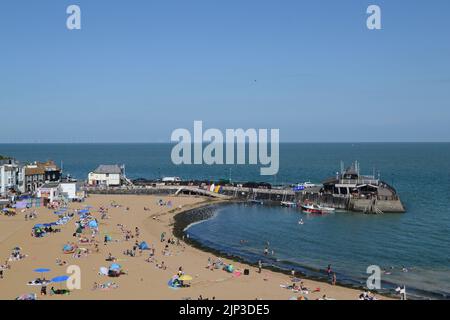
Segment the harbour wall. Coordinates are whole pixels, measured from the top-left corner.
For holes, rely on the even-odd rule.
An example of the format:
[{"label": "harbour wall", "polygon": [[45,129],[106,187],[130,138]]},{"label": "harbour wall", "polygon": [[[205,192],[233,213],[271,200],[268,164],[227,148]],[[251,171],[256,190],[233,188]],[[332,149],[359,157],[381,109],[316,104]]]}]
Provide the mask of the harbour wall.
[{"label": "harbour wall", "polygon": [[297,192],[287,189],[260,189],[236,187],[222,187],[220,193],[216,193],[192,186],[188,187],[172,186],[158,186],[148,187],[142,187],[110,188],[106,189],[96,188],[87,188],[86,191],[93,194],[123,194],[146,195],[172,195],[181,194],[205,196],[227,200],[249,201],[275,205],[279,205],[283,202],[301,204],[311,202],[327,207],[332,207],[336,209],[375,214],[380,213],[404,213],[405,209],[400,199],[393,200],[373,199],[365,199],[342,197],[335,196],[331,194],[323,194],[314,189]]}]

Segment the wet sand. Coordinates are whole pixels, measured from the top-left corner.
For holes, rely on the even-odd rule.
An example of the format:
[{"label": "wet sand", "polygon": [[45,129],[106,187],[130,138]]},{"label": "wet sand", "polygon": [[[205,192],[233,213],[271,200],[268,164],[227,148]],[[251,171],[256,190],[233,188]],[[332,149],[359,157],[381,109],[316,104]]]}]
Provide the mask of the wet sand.
[{"label": "wet sand", "polygon": [[[200,197],[180,196],[176,197],[117,195],[92,195],[83,203],[72,203],[70,209],[79,209],[88,205],[92,206],[91,214],[99,220],[99,234],[96,238],[99,242],[99,253],[93,252],[86,257],[76,258],[61,251],[65,243],[77,241],[74,236],[76,217],[67,224],[61,227],[61,232],[47,235],[42,238],[35,238],[31,236],[32,227],[38,223],[48,223],[58,220],[51,209],[37,207],[38,219],[30,221],[25,221],[23,212],[14,217],[0,216],[0,265],[4,263],[14,247],[19,246],[27,257],[23,260],[10,262],[11,269],[4,270],[4,279],[0,279],[0,299],[14,299],[22,294],[35,293],[43,300],[68,299],[161,299],[166,300],[197,299],[200,295],[204,298],[248,300],[260,299],[285,300],[295,297],[303,296],[311,300],[319,299],[325,294],[329,299],[348,300],[356,300],[361,292],[357,290],[304,279],[305,286],[312,290],[320,288],[320,292],[305,295],[279,286],[292,284],[288,275],[266,270],[259,274],[255,267],[223,259],[224,263],[232,263],[237,270],[250,269],[250,275],[235,276],[222,270],[210,270],[206,268],[209,256],[215,261],[214,255],[185,244],[169,246],[170,255],[163,256],[162,251],[167,243],[160,243],[160,234],[166,232],[166,238],[173,238],[173,217],[183,211],[212,203],[211,200]],[[27,285],[27,282],[39,277],[33,270],[37,268],[48,268],[52,271],[45,275],[47,279],[66,274],[66,269],[68,265],[78,265],[81,269],[81,290],[73,290],[70,295],[39,296],[40,287]],[[122,251],[133,248],[136,238],[126,242],[118,226],[120,223],[134,234],[135,226],[140,229],[139,242],[145,241],[151,246],[155,246],[156,263],[145,262],[149,255],[149,250],[135,257],[125,256]],[[110,263],[105,260],[110,252],[128,274],[117,278],[99,275],[99,267],[109,267]],[[190,287],[176,289],[168,287],[168,282],[177,272],[181,265],[185,273],[193,277]],[[114,282],[119,286],[115,289],[91,290],[95,282],[99,284]],[[98,210],[101,206],[108,209],[109,219],[101,220]],[[173,202],[171,207],[158,205],[158,199]],[[114,239],[106,245],[102,244],[106,232]],[[59,258],[67,262],[66,266],[58,266],[55,261]],[[167,267],[166,271],[155,266],[163,261]],[[93,245],[77,245],[95,251]],[[64,284],[52,284],[56,288],[65,288]],[[121,207],[111,207],[112,202],[118,203]],[[387,299],[378,295],[378,299]]]}]

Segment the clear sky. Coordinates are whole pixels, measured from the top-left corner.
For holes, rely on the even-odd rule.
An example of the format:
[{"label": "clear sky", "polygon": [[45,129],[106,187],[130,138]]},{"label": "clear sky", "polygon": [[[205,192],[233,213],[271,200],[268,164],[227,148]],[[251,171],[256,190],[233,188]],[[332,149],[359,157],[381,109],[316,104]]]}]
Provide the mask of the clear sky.
[{"label": "clear sky", "polygon": [[[0,6],[0,142],[169,142],[171,133],[175,128],[192,128],[194,120],[203,120],[205,128],[279,128],[282,142],[426,141],[450,141],[450,0],[398,0],[318,0],[178,0],[78,0],[44,0],[40,1],[2,0]],[[382,31],[369,31],[366,26],[366,10],[369,4],[378,4],[382,10]],[[80,5],[82,13],[82,30],[69,31],[66,27],[66,7],[71,4]]]}]

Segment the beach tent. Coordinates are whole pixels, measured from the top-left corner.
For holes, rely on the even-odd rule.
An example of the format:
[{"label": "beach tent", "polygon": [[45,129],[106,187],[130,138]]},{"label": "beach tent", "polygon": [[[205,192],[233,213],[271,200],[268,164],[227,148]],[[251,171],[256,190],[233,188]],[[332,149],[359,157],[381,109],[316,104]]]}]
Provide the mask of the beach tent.
[{"label": "beach tent", "polygon": [[108,268],[104,267],[100,267],[99,272],[99,274],[104,275],[108,275]]},{"label": "beach tent", "polygon": [[108,276],[113,277],[117,277],[121,275],[121,267],[120,265],[116,263],[112,263],[109,268],[108,272]]},{"label": "beach tent", "polygon": [[148,245],[145,241],[141,242],[139,245],[139,249],[142,250],[148,250],[150,249]]},{"label": "beach tent", "polygon": [[76,249],[76,248],[71,245],[67,244],[65,246],[64,244],[63,251],[66,254],[74,253]]},{"label": "beach tent", "polygon": [[168,286],[171,288],[176,289],[181,287],[181,284],[178,278],[178,276],[174,276],[173,278],[168,281]]},{"label": "beach tent", "polygon": [[96,220],[91,220],[88,225],[90,227],[88,228],[94,229],[98,228],[98,224]]}]

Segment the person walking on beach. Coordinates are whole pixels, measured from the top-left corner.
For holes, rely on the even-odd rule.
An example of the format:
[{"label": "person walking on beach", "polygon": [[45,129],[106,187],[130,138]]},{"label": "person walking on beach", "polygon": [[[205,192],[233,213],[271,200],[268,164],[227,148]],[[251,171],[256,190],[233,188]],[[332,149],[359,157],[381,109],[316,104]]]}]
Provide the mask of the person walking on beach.
[{"label": "person walking on beach", "polygon": [[327,268],[327,273],[328,277],[331,277],[332,270],[331,265],[330,263]]},{"label": "person walking on beach", "polygon": [[40,294],[46,296],[47,294],[47,286],[42,286],[41,289]]},{"label": "person walking on beach", "polygon": [[336,277],[336,273],[333,273],[332,281],[332,285],[335,286],[336,284],[336,279],[337,281]]},{"label": "person walking on beach", "polygon": [[400,287],[398,287],[397,286],[396,291],[400,296],[401,300],[407,300],[406,295],[406,287],[404,286]]},{"label": "person walking on beach", "polygon": [[260,259],[258,262],[258,273],[260,273],[261,275],[262,271],[262,262]]}]

